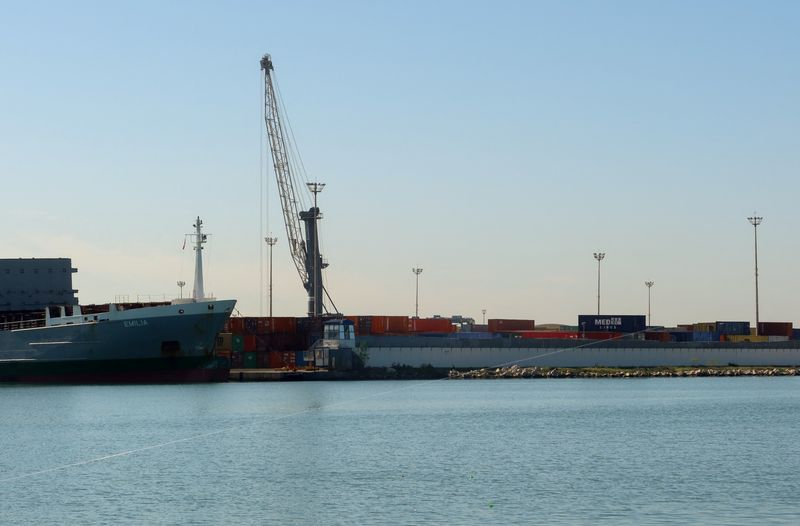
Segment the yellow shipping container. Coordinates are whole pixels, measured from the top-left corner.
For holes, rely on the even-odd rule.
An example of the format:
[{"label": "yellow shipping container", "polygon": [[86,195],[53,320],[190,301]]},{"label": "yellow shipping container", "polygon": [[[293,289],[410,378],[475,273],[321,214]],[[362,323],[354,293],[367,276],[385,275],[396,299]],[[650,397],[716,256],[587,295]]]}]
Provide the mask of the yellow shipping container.
[{"label": "yellow shipping container", "polygon": [[740,343],[745,342],[756,343],[761,342],[765,342],[769,341],[768,336],[742,335],[724,335],[725,341],[732,342]]}]

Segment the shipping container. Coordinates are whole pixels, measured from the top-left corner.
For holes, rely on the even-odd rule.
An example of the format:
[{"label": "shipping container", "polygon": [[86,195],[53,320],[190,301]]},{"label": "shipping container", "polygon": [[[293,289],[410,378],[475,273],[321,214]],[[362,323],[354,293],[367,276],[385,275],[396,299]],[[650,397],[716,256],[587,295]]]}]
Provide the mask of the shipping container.
[{"label": "shipping container", "polygon": [[535,320],[515,319],[488,319],[488,331],[491,332],[520,331],[531,331],[535,330]]},{"label": "shipping container", "polygon": [[267,353],[268,368],[273,369],[279,369],[283,368],[283,352],[271,351]]},{"label": "shipping container", "polygon": [[411,319],[411,332],[418,333],[450,333],[455,332],[455,326],[446,318],[418,318],[414,319]]},{"label": "shipping container", "polygon": [[769,342],[784,342],[789,340],[789,336],[769,335],[765,336]]},{"label": "shipping container", "polygon": [[232,351],[232,333],[221,333],[217,336],[216,347],[216,351]]},{"label": "shipping container", "polygon": [[243,348],[245,353],[250,353],[256,351],[256,334],[248,334],[243,336]]},{"label": "shipping container", "polygon": [[397,334],[404,334],[409,332],[409,317],[405,316],[386,316],[386,333]]},{"label": "shipping container", "polygon": [[750,325],[749,321],[717,321],[715,331],[721,335],[741,335],[750,336]]},{"label": "shipping container", "polygon": [[800,328],[796,329],[793,329],[792,334],[792,339],[795,340],[800,340]]},{"label": "shipping container", "polygon": [[696,323],[692,325],[692,332],[715,332],[717,327],[716,322],[703,322],[701,323]]},{"label": "shipping container", "polygon": [[693,332],[683,331],[676,331],[674,332],[670,332],[671,337],[673,341],[678,342],[688,342],[693,341]]},{"label": "shipping container", "polygon": [[758,335],[771,336],[782,336],[791,337],[793,332],[793,322],[760,322],[758,325]]},{"label": "shipping container", "polygon": [[654,341],[669,342],[673,340],[672,336],[669,332],[661,331],[646,331],[645,334],[645,340]]},{"label": "shipping container", "polygon": [[244,318],[240,317],[230,317],[229,320],[229,324],[230,332],[234,334],[244,334]]},{"label": "shipping container", "polygon": [[244,353],[244,335],[235,333],[232,336],[231,343],[232,351],[235,353]]},{"label": "shipping container", "polygon": [[243,364],[243,353],[232,353],[229,358],[230,362],[230,367],[236,369],[242,368]]},{"label": "shipping container", "polygon": [[578,324],[582,331],[595,332],[600,332],[604,331],[629,333],[643,331],[646,327],[646,315],[607,315],[579,315],[578,320]]},{"label": "shipping container", "polygon": [[271,333],[288,333],[292,334],[296,332],[297,328],[297,318],[293,317],[272,317],[270,320],[268,317],[269,331]]},{"label": "shipping container", "polygon": [[244,352],[243,355],[243,368],[257,368],[258,364],[257,359],[257,353],[253,352]]},{"label": "shipping container", "polygon": [[257,360],[257,367],[261,369],[266,369],[270,368],[269,363],[269,353],[265,352],[256,352]]},{"label": "shipping container", "polygon": [[488,325],[484,324],[474,324],[472,327],[472,332],[479,333],[488,333]]},{"label": "shipping container", "polygon": [[721,336],[722,341],[737,343],[749,342],[752,343],[766,342],[769,341],[768,336],[752,336],[748,334],[744,335],[727,334]]},{"label": "shipping container", "polygon": [[244,317],[244,332],[248,334],[255,334],[258,330],[258,318],[252,317]]},{"label": "shipping container", "polygon": [[693,332],[691,341],[700,342],[716,342],[720,341],[720,334],[715,332]]}]

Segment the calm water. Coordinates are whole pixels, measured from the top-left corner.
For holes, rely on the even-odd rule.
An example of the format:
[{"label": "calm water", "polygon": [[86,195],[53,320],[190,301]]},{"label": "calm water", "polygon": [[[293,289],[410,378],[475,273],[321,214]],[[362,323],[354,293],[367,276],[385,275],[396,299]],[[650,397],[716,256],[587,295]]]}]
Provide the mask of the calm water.
[{"label": "calm water", "polygon": [[800,378],[690,378],[631,380],[533,380],[239,384],[176,386],[128,386],[0,387],[0,524],[128,523],[139,524],[748,524],[800,523]]}]

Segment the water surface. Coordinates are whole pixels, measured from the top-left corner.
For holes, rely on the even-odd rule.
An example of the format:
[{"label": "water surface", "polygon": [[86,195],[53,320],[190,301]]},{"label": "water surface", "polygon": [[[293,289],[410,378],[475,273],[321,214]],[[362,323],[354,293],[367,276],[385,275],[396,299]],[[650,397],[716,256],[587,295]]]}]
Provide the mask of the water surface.
[{"label": "water surface", "polygon": [[792,524],[800,523],[800,377],[779,378],[683,378],[620,380],[532,380],[262,383],[168,386],[0,386],[0,523],[263,524]]}]

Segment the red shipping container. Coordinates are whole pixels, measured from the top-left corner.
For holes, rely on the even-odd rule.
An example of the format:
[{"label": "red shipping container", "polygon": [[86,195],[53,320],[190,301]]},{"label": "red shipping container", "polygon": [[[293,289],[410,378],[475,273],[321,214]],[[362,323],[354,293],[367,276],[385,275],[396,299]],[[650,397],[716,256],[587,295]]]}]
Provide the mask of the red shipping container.
[{"label": "red shipping container", "polygon": [[668,342],[672,340],[670,333],[661,331],[654,331],[652,332],[645,332],[645,340],[652,341],[657,341]]},{"label": "red shipping container", "polygon": [[450,333],[454,332],[455,328],[448,318],[418,318],[416,319],[411,319],[411,331],[419,333]]},{"label": "red shipping container", "polygon": [[292,317],[273,317],[270,321],[270,332],[275,333],[290,333],[292,334],[296,332],[297,325],[296,318]]},{"label": "red shipping container", "polygon": [[490,319],[488,322],[488,328],[489,332],[523,331],[535,331],[535,320],[505,319]]},{"label": "red shipping container", "polygon": [[244,318],[240,317],[230,317],[229,320],[229,328],[231,333],[236,334],[244,334]]},{"label": "red shipping container", "polygon": [[243,344],[244,342],[244,352],[255,352],[257,348],[257,343],[255,334],[248,334],[244,336]]},{"label": "red shipping container", "polygon": [[763,336],[786,336],[791,338],[793,333],[793,326],[792,322],[760,322],[758,325],[758,335]]},{"label": "red shipping container", "polygon": [[268,367],[271,369],[279,369],[283,367],[283,352],[278,352],[272,351],[267,353],[268,359],[267,358]]}]

